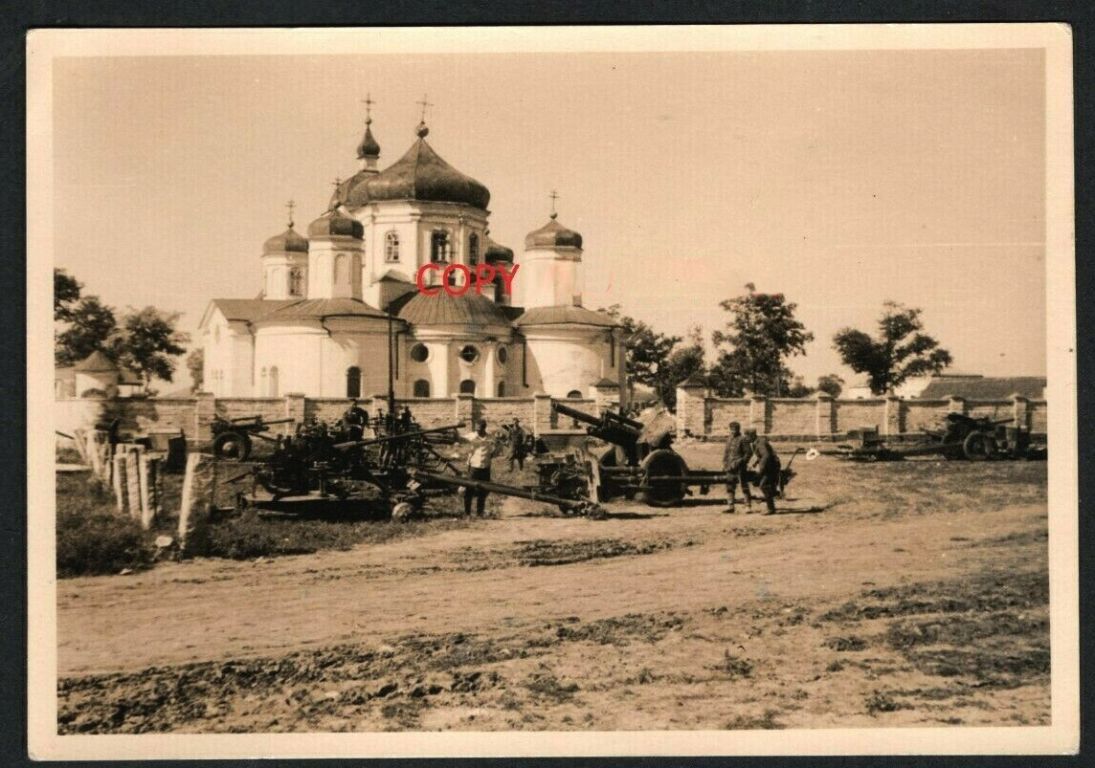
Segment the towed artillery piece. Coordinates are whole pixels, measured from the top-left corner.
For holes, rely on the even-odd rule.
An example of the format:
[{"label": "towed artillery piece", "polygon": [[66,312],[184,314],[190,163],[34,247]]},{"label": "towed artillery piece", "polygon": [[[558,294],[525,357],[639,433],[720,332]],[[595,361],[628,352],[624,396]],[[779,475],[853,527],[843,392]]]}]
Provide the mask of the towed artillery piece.
[{"label": "towed artillery piece", "polygon": [[213,438],[212,449],[215,457],[224,460],[244,462],[250,457],[253,448],[252,437],[272,443],[278,443],[279,436],[267,434],[271,426],[293,422],[292,418],[287,418],[267,421],[260,415],[227,419],[215,415],[211,427]]},{"label": "towed artillery piece", "polygon": [[903,460],[908,457],[937,455],[949,460],[982,461],[992,459],[1036,459],[1045,457],[1044,451],[1032,446],[1030,429],[1009,426],[1015,419],[993,420],[987,417],[973,417],[953,411],[945,416],[943,430],[923,430],[926,441],[895,447],[888,444],[875,428],[852,430],[847,435],[856,442],[837,445],[837,456],[850,460],[867,462]]}]

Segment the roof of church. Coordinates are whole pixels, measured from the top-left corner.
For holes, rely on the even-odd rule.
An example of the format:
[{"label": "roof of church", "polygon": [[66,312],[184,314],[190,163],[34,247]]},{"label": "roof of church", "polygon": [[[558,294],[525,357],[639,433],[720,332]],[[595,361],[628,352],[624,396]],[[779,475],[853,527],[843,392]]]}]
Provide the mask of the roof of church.
[{"label": "roof of church", "polygon": [[303,319],[346,316],[352,316],[386,318],[387,314],[371,306],[360,300],[351,298],[332,298],[330,299],[300,299],[287,302],[278,302],[284,304],[263,315],[260,319]]},{"label": "roof of church", "polygon": [[416,293],[398,309],[398,317],[414,325],[510,325],[511,319],[498,304],[485,296],[468,293],[462,296],[452,296],[443,292],[434,296]]},{"label": "roof of church", "polygon": [[212,300],[213,305],[218,308],[228,320],[243,321],[248,322],[253,321],[277,308],[295,303],[298,299],[282,300],[270,300],[258,298],[254,299],[216,299]]},{"label": "roof of church", "polygon": [[371,119],[366,119],[366,130],[362,139],[357,148],[357,155],[359,159],[379,156],[381,148],[373,135],[371,131]]},{"label": "roof of church", "polygon": [[531,248],[546,247],[550,248],[565,247],[582,248],[582,234],[569,229],[558,222],[553,212],[548,223],[542,227],[529,233],[524,240],[526,249]]},{"label": "roof of church", "polygon": [[[418,131],[419,138],[403,156],[392,165],[378,174],[371,175],[351,191],[346,204],[361,205],[358,199],[370,201],[401,200],[415,200],[460,203],[486,210],[490,199],[489,189],[480,182],[458,171],[441,158],[424,139],[429,130],[420,124]],[[364,187],[359,193],[357,187]]]},{"label": "roof of church", "polygon": [[115,363],[110,360],[102,351],[96,350],[89,355],[72,366],[73,371],[90,373],[95,372],[111,372],[119,370]]},{"label": "roof of church", "polygon": [[330,209],[309,224],[308,233],[310,237],[347,236],[362,240],[364,233],[364,228],[361,222],[351,217],[345,215],[333,204]]},{"label": "roof of church", "polygon": [[293,225],[291,222],[287,230],[266,240],[263,246],[263,254],[287,252],[293,252],[308,253],[308,240],[293,229]]},{"label": "roof of church", "polygon": [[510,248],[500,244],[493,240],[489,235],[485,235],[484,260],[489,263],[501,261],[511,263],[514,261],[514,251]]},{"label": "roof of church", "polygon": [[577,324],[604,327],[615,327],[619,325],[617,321],[607,315],[577,306],[557,306],[553,307],[536,307],[525,310],[516,321],[517,326],[531,326],[561,324]]}]

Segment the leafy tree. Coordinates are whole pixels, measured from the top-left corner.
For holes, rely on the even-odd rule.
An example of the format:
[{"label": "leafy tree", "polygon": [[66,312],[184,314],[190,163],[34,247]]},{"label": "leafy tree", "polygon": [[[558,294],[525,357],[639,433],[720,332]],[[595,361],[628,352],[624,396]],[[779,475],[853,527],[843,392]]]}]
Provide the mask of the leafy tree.
[{"label": "leafy tree", "polygon": [[196,393],[201,391],[204,383],[204,352],[202,347],[195,347],[189,354],[186,359],[186,364],[192,379],[192,391]]},{"label": "leafy tree", "polygon": [[911,376],[940,372],[952,362],[951,354],[941,347],[936,339],[922,332],[923,324],[920,318],[922,310],[908,307],[892,301],[885,301],[882,315],[878,322],[879,336],[875,339],[863,331],[850,328],[841,329],[833,338],[834,345],[844,363],[857,373],[867,373],[872,394],[883,394],[891,391]]},{"label": "leafy tree", "polygon": [[694,376],[706,378],[705,357],[701,328],[696,326],[690,329],[685,345],[679,345],[670,352],[663,365],[659,367],[655,380],[654,388],[662,402],[669,408],[676,408],[676,387],[682,382]]},{"label": "leafy tree", "polygon": [[793,398],[801,398],[806,397],[814,393],[815,388],[806,385],[803,376],[794,376],[790,382],[786,390],[786,396]]},{"label": "leafy tree", "polygon": [[844,379],[835,374],[822,375],[818,379],[817,390],[825,393],[835,399],[838,398],[843,390]]},{"label": "leafy tree", "polygon": [[711,338],[719,350],[719,357],[711,373],[713,387],[723,396],[740,396],[746,389],[757,394],[779,396],[788,391],[791,373],[784,363],[784,358],[805,353],[805,345],[815,337],[793,316],[797,305],[786,300],[783,294],[756,293],[754,284],[746,284],[747,292],[740,296],[722,301],[719,306],[731,314],[724,331],[716,330]]},{"label": "leafy tree", "polygon": [[651,388],[668,408],[675,408],[676,385],[695,374],[704,375],[704,354],[701,329],[697,327],[690,329],[686,345],[678,346],[686,339],[657,332],[645,323],[621,314],[620,305],[614,305],[600,310],[618,321],[629,338],[627,345],[627,374],[629,386],[639,383]]},{"label": "leafy tree", "polygon": [[101,303],[97,296],[87,296],[65,309],[66,319],[66,327],[55,336],[55,361],[58,366],[70,366],[98,350],[103,352],[112,359],[116,359],[116,354],[109,341],[116,332],[117,328],[114,312],[111,308]]},{"label": "leafy tree", "polygon": [[180,317],[180,313],[164,313],[151,305],[139,310],[132,310],[125,316],[122,326],[112,341],[112,348],[117,360],[127,368],[140,375],[147,390],[154,376],[171,383],[175,368],[175,362],[172,358],[181,355],[186,351],[182,345],[189,341],[189,335],[176,330],[175,325]]},{"label": "leafy tree", "polygon": [[54,268],[54,299],[55,321],[67,322],[71,320],[72,311],[73,307],[80,298],[82,286],[74,277],[70,276],[63,270]]}]

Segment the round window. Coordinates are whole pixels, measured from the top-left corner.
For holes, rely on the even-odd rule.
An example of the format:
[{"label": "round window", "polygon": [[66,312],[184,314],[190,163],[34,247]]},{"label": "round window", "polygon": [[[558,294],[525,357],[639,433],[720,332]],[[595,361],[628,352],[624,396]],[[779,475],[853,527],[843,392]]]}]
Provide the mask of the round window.
[{"label": "round window", "polygon": [[500,364],[505,365],[507,361],[508,357],[508,351],[506,347],[500,345],[497,349],[497,359]]},{"label": "round window", "polygon": [[409,354],[412,360],[419,363],[425,362],[429,356],[429,349],[423,344],[419,343],[414,345],[411,349]]},{"label": "round window", "polygon": [[461,359],[468,363],[473,363],[479,358],[479,351],[474,345],[466,345],[460,350],[459,355]]}]

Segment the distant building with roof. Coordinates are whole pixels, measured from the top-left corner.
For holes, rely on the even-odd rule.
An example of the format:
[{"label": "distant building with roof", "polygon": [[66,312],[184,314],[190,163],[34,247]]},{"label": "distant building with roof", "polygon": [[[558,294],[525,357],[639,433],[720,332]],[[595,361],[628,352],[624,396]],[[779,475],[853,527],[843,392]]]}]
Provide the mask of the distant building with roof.
[{"label": "distant building with roof", "polygon": [[120,367],[101,351],[97,350],[71,366],[55,368],[55,396],[59,398],[70,398],[96,396],[130,396],[143,390],[140,377],[125,369]]},{"label": "distant building with roof", "polygon": [[[491,240],[488,228],[490,193],[487,187],[450,166],[427,142],[428,128],[420,122],[411,148],[389,168],[378,170],[380,150],[368,117],[364,136],[357,146],[358,171],[337,184],[327,210],[298,234],[291,213],[287,230],[264,241],[261,258],[262,289],[257,299],[212,299],[198,327],[204,352],[204,389],[220,397],[277,397],[292,392],[314,397],[367,397],[388,392],[389,332],[393,338],[392,373],[396,397],[449,397],[462,392],[484,397],[527,396],[540,391],[559,397],[586,396],[607,379],[624,389],[623,330],[610,316],[582,308],[582,236],[559,223],[553,206],[549,222],[528,234],[514,285],[524,304],[515,307],[499,275],[481,296],[470,288],[462,295],[418,293],[414,278],[421,266],[461,264],[473,271],[481,264],[517,270],[514,251]],[[429,288],[439,288],[441,269],[427,271]],[[462,272],[453,272],[449,286],[463,288]]]},{"label": "distant building with roof", "polygon": [[945,373],[936,375],[909,378],[895,392],[901,397],[925,400],[938,400],[956,397],[972,400],[1004,400],[1016,395],[1032,400],[1040,400],[1045,399],[1046,377],[1019,376],[1015,377],[989,377],[977,374]]}]

